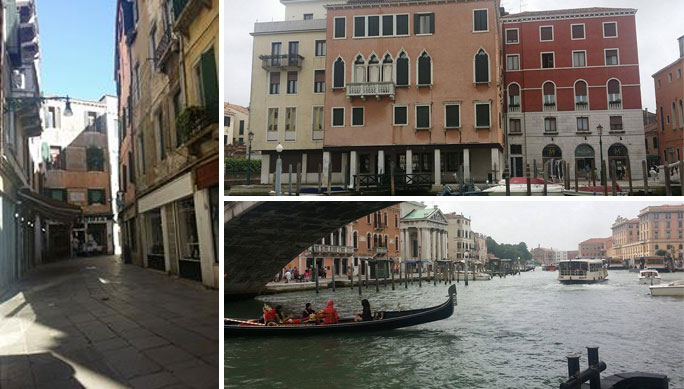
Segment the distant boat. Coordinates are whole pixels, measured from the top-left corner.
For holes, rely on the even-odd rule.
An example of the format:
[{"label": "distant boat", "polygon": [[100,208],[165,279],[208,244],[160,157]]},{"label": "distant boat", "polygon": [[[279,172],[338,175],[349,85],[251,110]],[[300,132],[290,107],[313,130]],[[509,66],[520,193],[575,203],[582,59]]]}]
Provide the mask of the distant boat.
[{"label": "distant boat", "polygon": [[680,280],[664,285],[653,285],[649,287],[651,292],[651,296],[680,296],[684,297],[684,280]]},{"label": "distant boat", "polygon": [[293,335],[307,335],[349,332],[365,332],[387,330],[412,326],[442,320],[452,316],[456,299],[456,288],[453,284],[448,290],[449,296],[447,301],[435,307],[420,309],[400,311],[385,311],[382,319],[367,321],[354,322],[354,317],[341,318],[337,324],[322,324],[306,323],[298,324],[266,325],[244,319],[224,319],[224,336],[248,336]]},{"label": "distant boat", "polygon": [[[527,192],[527,178],[523,177],[512,177],[510,180],[510,193],[514,196],[525,196]],[[530,178],[530,183],[531,195],[538,196],[543,195],[544,185],[544,179],[540,178]],[[505,180],[501,180],[498,185],[483,190],[483,192],[490,196],[502,195],[506,196],[506,189]],[[561,196],[563,191],[563,185],[547,180],[547,194],[552,196],[556,195]]]},{"label": "distant boat", "polygon": [[660,284],[661,280],[661,278],[657,270],[647,269],[645,270],[641,270],[639,276],[639,280],[641,284],[645,284],[656,285]]},{"label": "distant boat", "polygon": [[604,268],[602,259],[572,259],[559,261],[559,269],[558,280],[562,283],[570,284],[579,283],[595,283],[605,281],[608,275],[608,271]]},{"label": "distant boat", "polygon": [[542,270],[545,271],[556,271],[557,269],[557,265],[555,264],[543,264],[542,266]]}]

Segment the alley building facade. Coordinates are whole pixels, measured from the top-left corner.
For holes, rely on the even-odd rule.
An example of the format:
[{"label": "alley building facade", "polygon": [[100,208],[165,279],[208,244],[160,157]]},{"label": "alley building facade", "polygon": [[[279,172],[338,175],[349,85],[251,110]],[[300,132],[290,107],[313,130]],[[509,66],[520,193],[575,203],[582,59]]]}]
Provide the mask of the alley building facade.
[{"label": "alley building facade", "polygon": [[120,131],[122,148],[129,151],[118,158],[122,172],[120,201],[122,212],[122,235],[127,259],[136,264],[201,282],[209,287],[218,287],[218,218],[219,192],[218,188],[219,108],[217,68],[218,34],[218,0],[154,1],[133,1],[119,0],[118,5],[116,49],[117,89],[120,99],[119,111],[125,119]]}]

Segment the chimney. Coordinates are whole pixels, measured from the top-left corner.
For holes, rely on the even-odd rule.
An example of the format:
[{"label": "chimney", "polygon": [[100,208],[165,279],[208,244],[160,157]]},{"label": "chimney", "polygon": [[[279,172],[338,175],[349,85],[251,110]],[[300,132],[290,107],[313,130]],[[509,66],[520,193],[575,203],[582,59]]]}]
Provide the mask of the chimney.
[{"label": "chimney", "polygon": [[680,36],[682,37],[678,38],[679,44],[680,58],[683,58],[684,56],[684,36]]}]

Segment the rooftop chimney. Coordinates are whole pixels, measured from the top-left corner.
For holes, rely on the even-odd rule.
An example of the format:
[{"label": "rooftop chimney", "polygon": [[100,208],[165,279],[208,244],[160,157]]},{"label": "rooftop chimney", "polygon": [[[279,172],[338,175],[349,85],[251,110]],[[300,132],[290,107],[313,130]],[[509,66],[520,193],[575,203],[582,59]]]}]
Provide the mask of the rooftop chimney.
[{"label": "rooftop chimney", "polygon": [[680,36],[682,37],[678,38],[679,44],[680,58],[684,57],[684,36]]}]

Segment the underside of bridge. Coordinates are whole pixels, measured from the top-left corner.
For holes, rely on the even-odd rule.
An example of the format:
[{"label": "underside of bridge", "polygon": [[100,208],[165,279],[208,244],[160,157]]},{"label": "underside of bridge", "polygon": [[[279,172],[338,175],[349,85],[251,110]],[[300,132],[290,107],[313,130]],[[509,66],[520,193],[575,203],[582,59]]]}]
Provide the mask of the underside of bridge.
[{"label": "underside of bridge", "polygon": [[266,202],[227,202],[224,209],[225,219],[225,296],[230,299],[249,298],[257,295],[268,282],[291,260],[328,234],[346,224],[364,216],[398,203],[396,202],[324,201],[270,201]]}]

